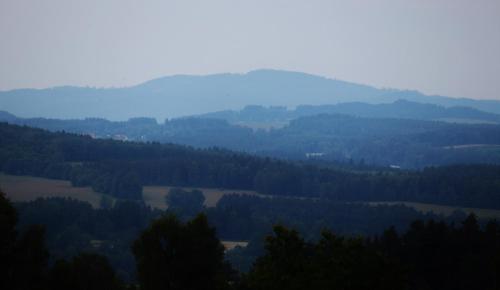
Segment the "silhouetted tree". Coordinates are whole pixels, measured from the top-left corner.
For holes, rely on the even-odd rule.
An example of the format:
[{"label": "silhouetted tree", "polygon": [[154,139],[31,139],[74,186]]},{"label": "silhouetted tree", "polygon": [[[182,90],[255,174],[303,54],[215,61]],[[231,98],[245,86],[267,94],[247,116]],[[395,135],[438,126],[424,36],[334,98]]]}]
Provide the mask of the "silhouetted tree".
[{"label": "silhouetted tree", "polygon": [[201,214],[185,224],[180,222],[174,215],[168,215],[154,221],[140,236],[134,243],[132,249],[136,259],[138,279],[142,290],[173,289],[193,290],[202,289],[211,290],[228,288],[227,279],[228,267],[224,260],[224,248],[215,235],[215,229],[209,226],[206,217]]},{"label": "silhouetted tree", "polygon": [[1,289],[45,289],[46,283],[47,265],[49,254],[45,246],[45,229],[41,226],[29,226],[18,238],[15,228],[17,221],[17,215],[15,210],[1,191],[0,194],[0,259],[0,271],[0,283]]},{"label": "silhouetted tree", "polygon": [[13,278],[13,269],[14,257],[13,252],[17,236],[15,228],[17,221],[17,215],[15,210],[6,198],[4,193],[0,191],[0,289],[7,289],[11,286]]},{"label": "silhouetted tree", "polygon": [[116,276],[114,271],[109,264],[106,258],[102,256],[94,254],[79,254],[73,258],[70,262],[63,260],[56,261],[50,273],[49,281],[52,290],[64,290],[68,289],[81,290],[114,290],[125,289]]},{"label": "silhouetted tree", "polygon": [[274,229],[274,236],[270,236],[266,238],[265,255],[257,259],[256,263],[250,272],[247,281],[249,288],[258,290],[304,289],[308,288],[311,268],[310,259],[311,252],[310,247],[299,235],[296,231],[287,229],[281,226],[276,226]]},{"label": "silhouetted tree", "polygon": [[357,238],[348,239],[336,236],[328,231],[324,231],[321,238],[316,244],[305,242],[296,231],[287,229],[278,225],[274,230],[274,235],[266,238],[265,254],[257,260],[244,281],[245,286],[253,290],[310,289],[391,289],[405,289],[405,282],[403,274],[396,266],[383,256],[365,245],[363,239]]}]

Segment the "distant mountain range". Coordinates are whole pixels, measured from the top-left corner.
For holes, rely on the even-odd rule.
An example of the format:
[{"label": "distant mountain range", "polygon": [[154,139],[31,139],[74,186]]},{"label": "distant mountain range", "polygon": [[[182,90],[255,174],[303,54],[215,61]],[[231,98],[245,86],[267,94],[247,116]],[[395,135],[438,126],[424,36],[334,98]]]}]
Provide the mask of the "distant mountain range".
[{"label": "distant mountain range", "polygon": [[266,106],[276,106],[295,107],[301,105],[327,105],[350,102],[362,102],[370,104],[390,103],[400,99],[416,102],[440,105],[445,107],[458,106],[465,106],[492,113],[500,113],[500,101],[490,100],[477,100],[425,95],[416,91],[410,91],[383,89],[297,72],[270,70],[258,70],[243,74],[218,74],[203,76],[175,75],[152,80],[132,87],[120,88],[57,87],[46,89],[22,89],[0,92],[0,109],[22,117],[40,117],[69,119],[74,118],[99,117],[114,120],[125,120],[133,117],[146,116],[161,119],[225,110],[239,110],[248,105],[255,104]]},{"label": "distant mountain range", "polygon": [[334,105],[301,105],[292,110],[282,107],[275,106],[271,107],[255,106],[256,105],[248,106],[239,111],[232,110],[220,111],[199,115],[200,118],[205,118],[222,119],[234,124],[247,125],[251,127],[265,127],[265,123],[269,126],[279,127],[286,124],[291,120],[307,116],[311,116],[321,114],[342,114],[360,117],[377,118],[384,118],[407,119],[440,121],[460,123],[500,123],[500,114],[491,113],[468,107],[447,107],[431,104],[425,104],[403,100],[398,100],[392,103],[376,104],[371,104],[358,102],[342,103]]}]

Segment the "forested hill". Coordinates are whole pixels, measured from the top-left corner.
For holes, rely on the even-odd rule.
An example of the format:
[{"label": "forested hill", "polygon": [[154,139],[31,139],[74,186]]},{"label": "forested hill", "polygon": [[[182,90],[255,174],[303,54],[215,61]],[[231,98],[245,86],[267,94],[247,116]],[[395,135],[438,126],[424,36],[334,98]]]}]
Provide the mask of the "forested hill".
[{"label": "forested hill", "polygon": [[[387,167],[392,165],[404,168],[421,168],[432,166],[455,164],[487,163],[500,164],[500,124],[464,124],[424,120],[370,117],[359,117],[342,114],[322,114],[301,117],[290,121],[288,125],[278,129],[266,130],[253,130],[247,127],[231,124],[228,120],[195,118],[186,118],[167,120],[161,125],[151,118],[136,118],[123,122],[114,122],[102,119],[64,120],[39,118],[27,119],[19,118],[5,113],[0,115],[0,119],[15,124],[26,125],[54,131],[64,131],[89,135],[99,138],[111,138],[125,140],[183,144],[203,148],[216,146],[259,155],[298,160],[314,158],[322,160],[361,163]],[[255,113],[244,115],[255,120],[263,120],[263,114]],[[270,115],[280,116],[279,111]]]},{"label": "forested hill", "polygon": [[242,154],[220,149],[199,149],[169,144],[123,142],[65,133],[53,133],[43,130],[0,123],[0,169],[8,174],[29,175],[70,180],[76,186],[92,186],[96,191],[110,194],[123,198],[140,199],[143,185],[164,185],[245,189],[252,189],[264,194],[322,198],[341,201],[400,200],[428,202],[475,207],[500,208],[500,166],[486,165],[468,165],[431,168],[420,171],[404,171],[352,172],[299,164]]}]

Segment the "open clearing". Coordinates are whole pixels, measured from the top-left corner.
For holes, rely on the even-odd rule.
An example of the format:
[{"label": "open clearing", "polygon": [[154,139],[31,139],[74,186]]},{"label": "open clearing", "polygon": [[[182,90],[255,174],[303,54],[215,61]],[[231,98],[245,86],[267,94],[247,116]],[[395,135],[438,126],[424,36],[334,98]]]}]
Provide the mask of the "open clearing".
[{"label": "open clearing", "polygon": [[[181,187],[185,190],[190,190],[197,189],[203,192],[205,199],[205,206],[210,207],[214,207],[222,196],[230,194],[251,195],[258,195],[258,193],[254,191],[242,190],[218,189],[210,188]],[[153,207],[162,209],[166,209],[165,197],[168,193],[171,187],[165,186],[144,186],[143,189],[143,198],[145,202],[149,205]]]},{"label": "open clearing", "polygon": [[[15,202],[20,201],[29,201],[41,197],[69,197],[90,203],[94,207],[99,207],[102,194],[94,191],[89,187],[73,187],[69,181],[48,179],[28,176],[17,176],[0,174],[0,187],[6,194],[8,198]],[[366,203],[374,206],[381,205],[404,205],[415,209],[422,212],[433,212],[440,215],[449,216],[456,210],[460,210],[466,213],[474,212],[480,218],[491,218],[500,220],[500,210],[473,208],[468,208],[412,202],[387,202],[368,202]],[[205,197],[205,206],[210,207],[214,207],[222,196],[229,194],[252,195],[266,197],[271,197],[260,195],[256,191],[204,188],[182,187],[186,190],[198,189],[202,191]],[[171,187],[165,186],[145,186],[143,189],[143,196],[145,203],[155,208],[166,209],[165,197],[168,193]]]},{"label": "open clearing", "polygon": [[[94,207],[99,207],[101,198],[103,194],[95,192],[89,187],[73,187],[69,181],[26,176],[19,176],[0,174],[0,187],[5,193],[9,199],[15,202],[28,201],[41,197],[69,197],[90,203]],[[166,209],[165,198],[171,187],[165,186],[145,186],[143,189],[143,198],[146,203],[152,207],[162,209]],[[220,189],[206,188],[200,188],[182,187],[186,190],[198,189],[202,191],[205,197],[205,206],[212,207],[216,205],[218,201],[223,195],[230,194],[258,195],[253,191]]]},{"label": "open clearing", "polygon": [[17,176],[0,174],[0,187],[9,199],[14,202],[27,201],[33,200],[40,197],[69,197],[88,202],[94,207],[99,207],[102,194],[94,192],[90,187],[73,187],[69,181],[48,179],[28,176]]}]

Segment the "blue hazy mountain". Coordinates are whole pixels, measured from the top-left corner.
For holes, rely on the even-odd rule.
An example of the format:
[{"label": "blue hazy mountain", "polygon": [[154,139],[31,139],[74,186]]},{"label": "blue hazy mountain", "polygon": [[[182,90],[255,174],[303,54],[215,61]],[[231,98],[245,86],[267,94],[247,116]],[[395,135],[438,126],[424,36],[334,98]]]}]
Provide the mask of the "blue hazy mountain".
[{"label": "blue hazy mountain", "polygon": [[225,110],[238,110],[249,104],[257,104],[265,106],[278,106],[295,107],[301,105],[320,105],[350,102],[363,102],[373,104],[394,102],[399,99],[445,106],[467,106],[489,112],[500,113],[500,101],[463,99],[425,95],[415,91],[406,91],[378,88],[297,72],[270,70],[258,70],[243,74],[218,74],[203,76],[175,75],[152,80],[132,87],[116,88],[58,87],[46,89],[22,89],[0,92],[0,109],[22,117],[80,118],[91,117],[99,117],[114,120],[125,120],[133,117],[146,116],[160,119]]},{"label": "blue hazy mountain", "polygon": [[248,124],[264,123],[275,124],[284,124],[294,119],[306,116],[311,116],[321,114],[342,114],[360,117],[377,118],[385,118],[408,119],[425,120],[444,121],[460,123],[500,123],[500,114],[490,113],[469,107],[457,106],[447,107],[431,104],[426,104],[403,100],[398,100],[391,103],[373,104],[358,102],[341,103],[332,105],[302,105],[298,106],[294,109],[290,109],[280,106],[274,106],[268,107],[253,105],[246,106],[241,110],[229,110],[207,113],[198,116],[202,118],[223,119],[229,122],[243,125]]}]

